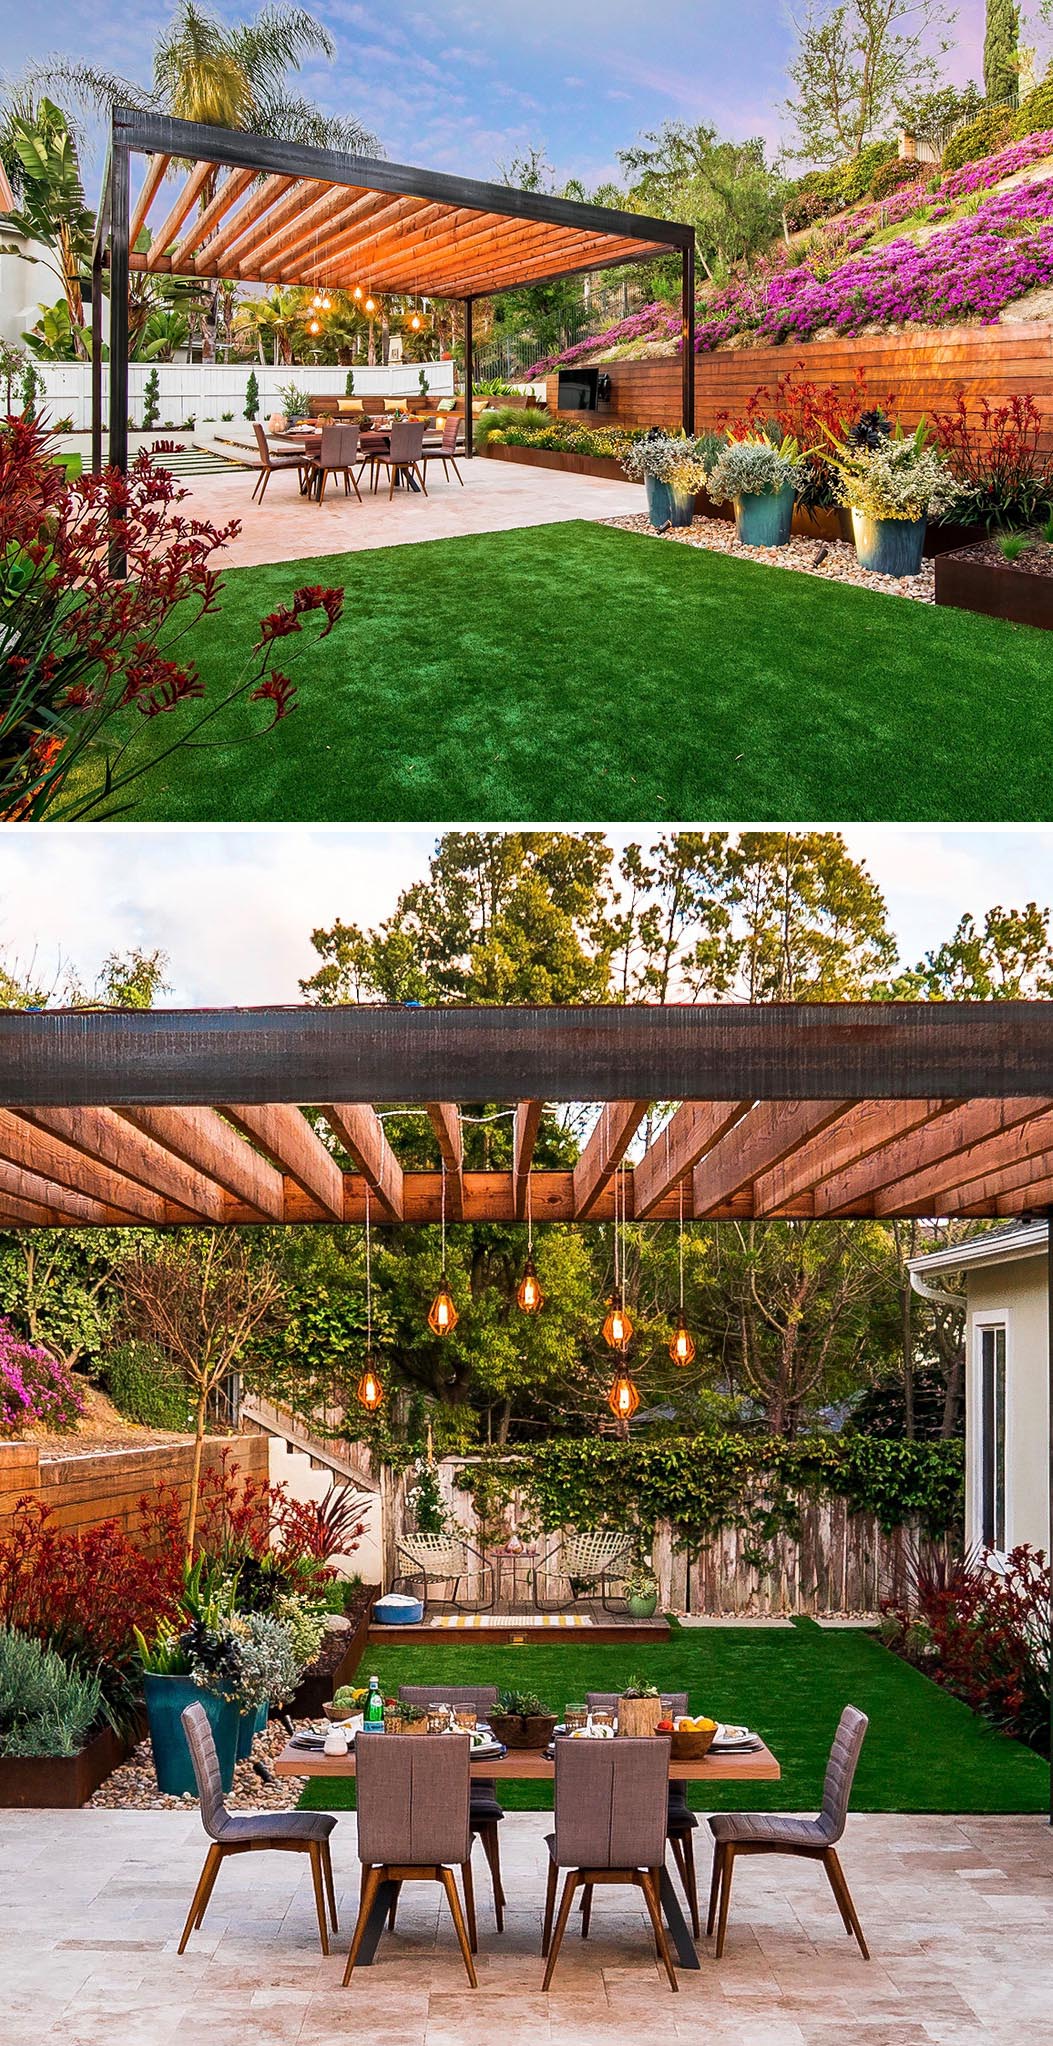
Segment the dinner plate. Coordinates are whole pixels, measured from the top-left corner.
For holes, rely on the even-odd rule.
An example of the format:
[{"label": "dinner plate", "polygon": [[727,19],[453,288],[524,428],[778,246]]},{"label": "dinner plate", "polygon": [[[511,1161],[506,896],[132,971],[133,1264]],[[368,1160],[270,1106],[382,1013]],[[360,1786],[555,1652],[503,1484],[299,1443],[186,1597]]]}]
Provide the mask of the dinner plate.
[{"label": "dinner plate", "polygon": [[763,1743],[759,1737],[746,1728],[720,1725],[708,1752],[712,1753],[756,1752],[763,1747]]}]

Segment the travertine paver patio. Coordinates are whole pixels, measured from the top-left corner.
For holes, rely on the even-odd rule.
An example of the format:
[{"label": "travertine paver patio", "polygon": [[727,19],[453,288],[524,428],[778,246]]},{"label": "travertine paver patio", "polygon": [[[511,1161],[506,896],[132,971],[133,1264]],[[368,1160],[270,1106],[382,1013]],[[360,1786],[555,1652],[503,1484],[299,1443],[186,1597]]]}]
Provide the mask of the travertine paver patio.
[{"label": "travertine paver patio", "polygon": [[[427,495],[398,491],[389,503],[386,487],[371,496],[362,483],[362,503],[344,496],[342,480],[330,485],[322,505],[299,497],[295,474],[277,474],[270,478],[262,506],[251,501],[256,475],[247,469],[184,479],[189,495],[181,509],[220,525],[235,517],[242,521],[242,534],[223,552],[223,566],[249,566],[373,548],[584,519],[597,521],[641,509],[640,486],[499,462],[480,456],[460,463],[465,486],[444,478],[441,465],[428,464]],[[474,599],[484,601],[486,592],[476,589]]]},{"label": "travertine paver patio", "polygon": [[[175,1950],[204,1843],[197,1815],[91,1812],[0,1813],[0,2039],[9,2046],[165,2046],[182,2039],[190,2046],[342,2046],[364,2037],[383,2046],[631,2046],[660,2046],[683,2037],[708,2046],[1050,2046],[1053,2041],[1053,1834],[1041,1818],[963,1819],[863,1815],[851,1820],[842,1855],[874,1957],[867,1965],[844,1934],[821,1874],[805,1864],[757,1861],[739,1868],[727,1955],[718,1966],[704,1940],[698,1974],[681,1974],[674,1999],[657,1975],[642,1914],[615,1893],[597,1898],[589,1942],[569,1934],[552,1993],[542,1996],[539,1946],[546,1816],[510,1815],[501,1829],[509,1907],[504,1938],[497,1937],[480,1871],[480,1990],[468,1990],[449,1926],[430,1887],[406,1888],[396,1935],[384,1938],[378,1965],[340,1987],[358,1880],[353,1817],[343,1817],[333,1838],[342,1932],[328,1961],[318,1952],[309,1879],[298,1858],[268,1854],[227,1863],[203,1929],[181,1960]],[[708,1851],[701,1850],[700,1875],[708,1881]]]}]

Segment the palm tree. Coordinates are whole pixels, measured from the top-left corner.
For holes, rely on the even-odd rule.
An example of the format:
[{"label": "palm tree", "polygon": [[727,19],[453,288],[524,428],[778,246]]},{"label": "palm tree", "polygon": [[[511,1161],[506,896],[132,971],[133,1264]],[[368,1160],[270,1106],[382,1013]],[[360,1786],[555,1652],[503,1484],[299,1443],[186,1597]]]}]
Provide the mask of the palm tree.
[{"label": "palm tree", "polygon": [[265,5],[252,21],[229,27],[192,0],[178,0],[175,12],[154,47],[152,83],[148,87],[91,64],[53,56],[28,74],[31,85],[53,85],[79,104],[106,113],[114,104],[220,127],[247,130],[313,145],[364,154],[380,154],[378,139],[353,117],[329,117],[307,101],[287,93],[287,73],[309,56],[335,57],[335,46],[327,30],[306,9],[290,5]]}]

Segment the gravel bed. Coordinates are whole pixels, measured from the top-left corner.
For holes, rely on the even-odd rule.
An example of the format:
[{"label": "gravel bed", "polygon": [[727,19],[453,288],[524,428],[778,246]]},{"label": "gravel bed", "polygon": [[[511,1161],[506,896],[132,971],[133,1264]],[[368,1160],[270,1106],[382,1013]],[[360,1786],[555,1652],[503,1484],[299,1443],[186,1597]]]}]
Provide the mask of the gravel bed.
[{"label": "gravel bed", "polygon": [[[191,1811],[197,1808],[197,1797],[163,1795],[158,1791],[149,1740],[145,1740],[134,1749],[128,1760],[112,1773],[87,1802],[93,1808]],[[254,1772],[251,1758],[236,1764],[232,1791],[225,1798],[229,1808],[236,1811],[261,1811],[290,1809],[296,1806],[300,1793],[299,1779],[280,1778],[267,1784]],[[271,1765],[287,1743],[288,1733],[280,1723],[272,1720],[264,1731],[256,1736],[253,1746],[253,1758]],[[325,1721],[303,1722],[297,1725],[326,1725]]]},{"label": "gravel bed", "polygon": [[924,560],[920,575],[901,579],[881,576],[861,569],[853,546],[841,540],[826,541],[793,535],[787,545],[777,548],[746,547],[738,541],[733,523],[710,519],[696,519],[690,527],[668,529],[661,534],[655,531],[645,513],[602,519],[604,525],[642,534],[657,540],[672,540],[701,549],[718,552],[815,577],[862,587],[884,594],[931,604],[935,602],[933,561]]}]

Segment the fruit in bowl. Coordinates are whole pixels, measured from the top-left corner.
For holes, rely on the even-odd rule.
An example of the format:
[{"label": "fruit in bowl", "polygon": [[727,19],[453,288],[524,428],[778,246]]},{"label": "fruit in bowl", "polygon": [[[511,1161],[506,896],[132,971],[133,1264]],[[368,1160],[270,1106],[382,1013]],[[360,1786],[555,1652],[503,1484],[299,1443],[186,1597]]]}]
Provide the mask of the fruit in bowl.
[{"label": "fruit in bowl", "polygon": [[691,1732],[716,1732],[717,1722],[706,1716],[692,1717],[688,1715],[680,1715],[673,1723],[673,1730]]}]

